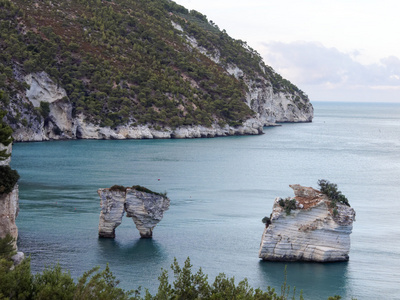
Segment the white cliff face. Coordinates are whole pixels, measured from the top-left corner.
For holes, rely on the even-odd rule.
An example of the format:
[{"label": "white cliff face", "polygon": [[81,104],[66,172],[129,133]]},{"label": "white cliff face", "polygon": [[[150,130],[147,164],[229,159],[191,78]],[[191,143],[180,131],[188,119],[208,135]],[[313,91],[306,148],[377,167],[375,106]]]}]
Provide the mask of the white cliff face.
[{"label": "white cliff face", "polygon": [[30,89],[26,93],[27,98],[31,101],[34,107],[39,107],[41,102],[46,102],[51,103],[62,98],[67,96],[66,91],[62,88],[57,86],[50,78],[47,73],[43,72],[38,73],[28,74],[25,78],[26,83],[30,85]]},{"label": "white cliff face", "polygon": [[98,193],[101,199],[101,209],[99,225],[99,237],[115,238],[115,228],[121,224],[124,213],[126,211],[126,217],[131,217],[140,233],[141,238],[151,238],[154,227],[162,220],[164,211],[168,210],[171,201],[166,197],[157,194],[142,192],[132,188],[128,188],[120,190],[114,190],[105,188],[107,189],[99,189]]},{"label": "white cliff face", "polygon": [[[10,193],[0,193],[0,238],[4,238],[9,233],[15,240],[14,246],[16,250],[17,248],[16,242],[18,237],[18,229],[16,225],[16,219],[18,215],[19,211],[19,191],[18,184],[15,185]],[[0,150],[7,149],[6,153],[11,154],[12,150],[12,144],[6,147],[0,142]],[[11,155],[9,158],[0,162],[0,166],[8,166],[11,160]]]},{"label": "white cliff face", "polygon": [[[313,106],[309,101],[305,101],[299,93],[295,92],[291,93],[283,92],[274,92],[271,82],[260,76],[255,80],[249,79],[247,75],[237,66],[233,64],[229,64],[226,68],[227,73],[234,76],[238,79],[242,79],[246,83],[248,90],[246,94],[246,103],[254,112],[258,113],[259,120],[266,126],[268,126],[277,122],[311,122],[313,118]],[[194,37],[185,35],[186,40],[188,41],[192,48],[196,49],[203,54],[216,63],[220,65],[220,53],[217,48],[212,52],[202,47],[198,46],[197,40]],[[260,64],[260,69],[265,73],[264,67]]]},{"label": "white cliff face", "polygon": [[243,79],[248,88],[248,92],[246,94],[246,102],[249,107],[258,114],[259,118],[266,126],[278,122],[311,122],[313,118],[313,108],[310,102],[303,100],[301,96],[296,91],[292,94],[284,92],[275,92],[270,82],[260,76],[255,80],[248,79],[246,75],[241,69],[234,65],[230,65],[227,69],[227,72],[239,79]]},{"label": "white cliff face", "polygon": [[18,215],[19,209],[19,194],[18,185],[16,184],[11,192],[7,194],[0,194],[0,238],[4,238],[9,233],[16,241],[18,237],[18,229],[15,222]]},{"label": "white cliff face", "polygon": [[284,209],[279,203],[280,198],[275,199],[271,216],[271,222],[264,230],[262,237],[259,253],[259,257],[268,261],[312,261],[319,262],[346,261],[349,259],[350,243],[350,235],[352,231],[352,224],[355,219],[355,213],[352,208],[343,204],[337,204],[337,214],[329,207],[330,201],[327,197],[316,190],[295,185],[293,187],[295,191],[296,209],[291,210],[290,215],[287,215]]}]

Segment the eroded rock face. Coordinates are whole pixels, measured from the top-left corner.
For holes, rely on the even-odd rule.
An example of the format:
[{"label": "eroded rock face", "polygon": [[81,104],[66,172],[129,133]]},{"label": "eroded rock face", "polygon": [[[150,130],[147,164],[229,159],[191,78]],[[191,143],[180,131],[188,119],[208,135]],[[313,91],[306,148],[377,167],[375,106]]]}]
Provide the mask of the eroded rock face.
[{"label": "eroded rock face", "polygon": [[[34,107],[39,107],[41,102],[49,103],[50,114],[46,119],[32,118],[26,114],[22,116],[29,121],[30,125],[26,126],[20,123],[14,130],[13,137],[15,141],[35,141],[75,139],[146,139],[219,137],[237,135],[257,135],[263,133],[263,126],[273,125],[277,122],[311,122],[313,117],[313,108],[310,102],[302,99],[300,95],[281,92],[275,93],[270,83],[260,76],[256,79],[249,79],[236,65],[232,65],[227,68],[227,73],[231,74],[238,78],[243,77],[248,89],[246,96],[246,103],[257,115],[247,120],[240,126],[220,125],[216,123],[209,127],[200,125],[186,126],[175,128],[166,127],[158,130],[146,125],[133,126],[129,125],[122,125],[114,127],[102,127],[98,124],[93,124],[81,114],[72,115],[72,106],[63,87],[55,84],[46,72],[32,73],[22,79],[31,86],[23,97],[32,103]],[[199,48],[202,53],[208,56],[218,64],[219,58],[218,50],[212,55],[205,50]],[[196,43],[193,41],[193,48]]]},{"label": "eroded rock face", "polygon": [[11,192],[7,194],[0,194],[0,238],[4,238],[8,233],[17,240],[18,236],[18,229],[15,222],[18,215],[19,209],[18,185],[16,184]]},{"label": "eroded rock face", "polygon": [[[10,193],[0,193],[0,238],[4,238],[9,233],[15,240],[14,246],[16,250],[17,248],[16,242],[18,237],[18,229],[16,225],[16,219],[18,215],[19,211],[19,191],[18,184],[15,185]],[[0,150],[7,149],[6,153],[11,155],[12,149],[12,144],[6,147],[0,142]],[[11,156],[6,159],[7,160],[0,161],[0,166],[8,166],[11,160]]]},{"label": "eroded rock face", "polygon": [[67,96],[66,92],[63,88],[56,85],[50,78],[47,73],[43,72],[39,72],[37,73],[33,73],[25,76],[25,80],[27,84],[31,87],[26,92],[27,97],[32,103],[35,107],[39,107],[41,102],[46,102],[51,103],[60,99]]},{"label": "eroded rock face", "polygon": [[109,238],[115,238],[115,228],[121,224],[124,212],[124,208],[125,198],[126,194],[125,191],[112,191],[109,189],[99,189],[98,193],[101,199],[100,205],[101,209],[99,225],[99,236]]},{"label": "eroded rock face", "polygon": [[162,220],[164,212],[169,209],[170,200],[166,197],[157,194],[138,191],[136,189],[128,188],[124,190],[113,190],[107,188],[103,189],[99,189],[98,193],[101,199],[101,209],[99,225],[99,237],[115,238],[115,228],[121,224],[124,212],[127,212],[126,216],[132,218],[142,238],[151,238],[154,227]]},{"label": "eroded rock face", "polygon": [[159,195],[142,192],[132,189],[127,189],[126,193],[126,197],[125,208],[127,213],[126,217],[132,217],[133,220],[136,226],[139,231],[142,238],[151,238],[153,229],[163,218],[164,211],[168,210],[171,201],[167,198]]},{"label": "eroded rock face", "polygon": [[317,190],[299,185],[293,185],[292,187],[295,193],[296,205],[296,209],[292,209],[289,215],[287,215],[284,208],[279,204],[280,198],[276,198],[273,207],[273,211],[271,215],[271,223],[264,229],[259,252],[259,257],[268,261],[310,261],[321,262],[346,261],[349,259],[350,243],[350,235],[352,231],[352,225],[355,220],[355,213],[354,209],[343,204],[338,203],[335,211],[330,206],[331,201]]}]

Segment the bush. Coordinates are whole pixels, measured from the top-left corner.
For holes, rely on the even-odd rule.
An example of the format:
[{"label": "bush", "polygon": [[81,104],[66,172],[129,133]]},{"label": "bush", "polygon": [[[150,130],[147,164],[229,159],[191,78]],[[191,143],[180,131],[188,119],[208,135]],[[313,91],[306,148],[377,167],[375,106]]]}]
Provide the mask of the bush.
[{"label": "bush", "polygon": [[[11,136],[12,135],[12,131],[11,127],[4,123],[3,119],[6,114],[6,112],[4,111],[0,111],[0,144],[3,144],[4,146],[8,146],[12,141],[13,140]],[[0,150],[0,161],[7,159],[12,154],[7,154],[7,149],[3,149],[5,150]]]},{"label": "bush", "polygon": [[331,201],[331,207],[336,207],[336,203],[339,202],[346,205],[350,207],[350,205],[347,198],[337,189],[337,184],[331,183],[327,180],[323,179],[319,180],[318,179],[318,184],[320,187],[320,191],[327,196]]},{"label": "bush", "polygon": [[262,223],[266,224],[267,227],[270,223],[271,225],[271,221],[269,217],[265,216],[262,220]]},{"label": "bush", "polygon": [[281,207],[283,207],[286,213],[286,215],[290,215],[292,209],[296,209],[296,200],[294,199],[290,199],[290,197],[289,197],[285,199],[280,199],[279,202],[278,202]]},{"label": "bush", "polygon": [[119,191],[124,192],[126,191],[126,187],[119,185],[114,185],[108,190],[113,191]]},{"label": "bush", "polygon": [[150,190],[142,186],[138,185],[135,185],[131,187],[133,189],[137,191],[153,194],[158,195],[164,197],[166,197],[167,193],[167,192],[162,193],[158,193]]},{"label": "bush", "polygon": [[8,166],[0,166],[0,194],[6,193],[10,193],[13,189],[20,177],[17,171],[10,168],[12,167]]}]

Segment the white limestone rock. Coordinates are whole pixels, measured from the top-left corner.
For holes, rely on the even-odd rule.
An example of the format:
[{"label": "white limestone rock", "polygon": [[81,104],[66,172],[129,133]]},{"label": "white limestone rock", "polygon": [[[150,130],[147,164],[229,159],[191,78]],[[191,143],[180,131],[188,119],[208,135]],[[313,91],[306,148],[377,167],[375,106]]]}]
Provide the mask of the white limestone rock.
[{"label": "white limestone rock", "polygon": [[66,92],[63,88],[56,85],[50,78],[47,73],[43,72],[37,73],[32,73],[25,76],[25,80],[27,84],[31,87],[26,92],[27,97],[32,103],[35,107],[39,107],[41,102],[46,102],[51,103],[62,98],[67,96]]},{"label": "white limestone rock", "polygon": [[[12,144],[11,142],[8,146],[4,146],[1,142],[0,145],[0,151],[6,150],[5,154],[11,154],[12,151]],[[0,160],[0,166],[2,166],[9,165],[11,160],[11,155],[9,157],[4,160]]]},{"label": "white limestone rock", "polygon": [[121,224],[124,211],[125,195],[125,191],[117,190],[103,189],[99,189],[98,193],[101,199],[100,205],[101,209],[99,224],[99,237],[115,238],[115,228]]},{"label": "white limestone rock", "polygon": [[126,192],[126,197],[125,208],[127,213],[126,217],[132,217],[135,224],[140,233],[141,238],[151,238],[154,227],[161,221],[163,217],[164,211],[168,210],[170,204],[170,200],[166,197],[160,195],[142,192],[132,189],[128,188]]},{"label": "white limestone rock", "polygon": [[24,260],[25,256],[23,252],[18,251],[18,252],[10,258],[13,260],[14,266],[17,266],[18,265]]},{"label": "white limestone rock", "polygon": [[101,199],[101,209],[99,225],[99,237],[115,238],[115,228],[121,224],[124,212],[127,212],[126,217],[131,217],[140,233],[142,238],[151,238],[154,227],[162,220],[164,212],[169,209],[170,199],[165,196],[154,193],[150,193],[139,191],[134,188],[128,188],[120,187],[118,188],[111,188],[99,189],[98,193]]},{"label": "white limestone rock", "polygon": [[9,233],[16,241],[18,237],[18,229],[16,225],[16,219],[18,215],[19,211],[19,191],[17,183],[11,192],[7,194],[6,193],[0,194],[0,238],[4,238]]},{"label": "white limestone rock", "polygon": [[279,205],[280,198],[276,198],[273,206],[273,210],[269,222],[263,232],[259,253],[259,257],[264,260],[271,261],[310,261],[321,262],[346,261],[349,259],[350,243],[350,235],[352,231],[352,225],[355,220],[355,212],[353,208],[339,203],[337,205],[337,214],[335,215],[332,208],[329,207],[330,200],[318,190],[297,185],[292,186],[295,192],[296,208],[287,215],[283,207]]}]

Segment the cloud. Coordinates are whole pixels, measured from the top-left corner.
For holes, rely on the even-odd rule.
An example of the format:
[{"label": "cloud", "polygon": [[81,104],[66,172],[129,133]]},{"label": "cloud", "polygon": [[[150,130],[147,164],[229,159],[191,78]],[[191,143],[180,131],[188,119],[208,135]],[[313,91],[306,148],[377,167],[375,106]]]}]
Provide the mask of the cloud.
[{"label": "cloud", "polygon": [[342,52],[335,48],[328,48],[319,43],[313,42],[294,42],[290,43],[276,42],[272,42],[264,45],[265,49],[264,56],[266,63],[272,66],[276,71],[296,84],[329,88],[357,89],[362,88],[386,90],[400,90],[400,58],[392,56],[381,59],[378,63],[365,65],[357,60],[361,54],[357,51],[350,53]]}]

